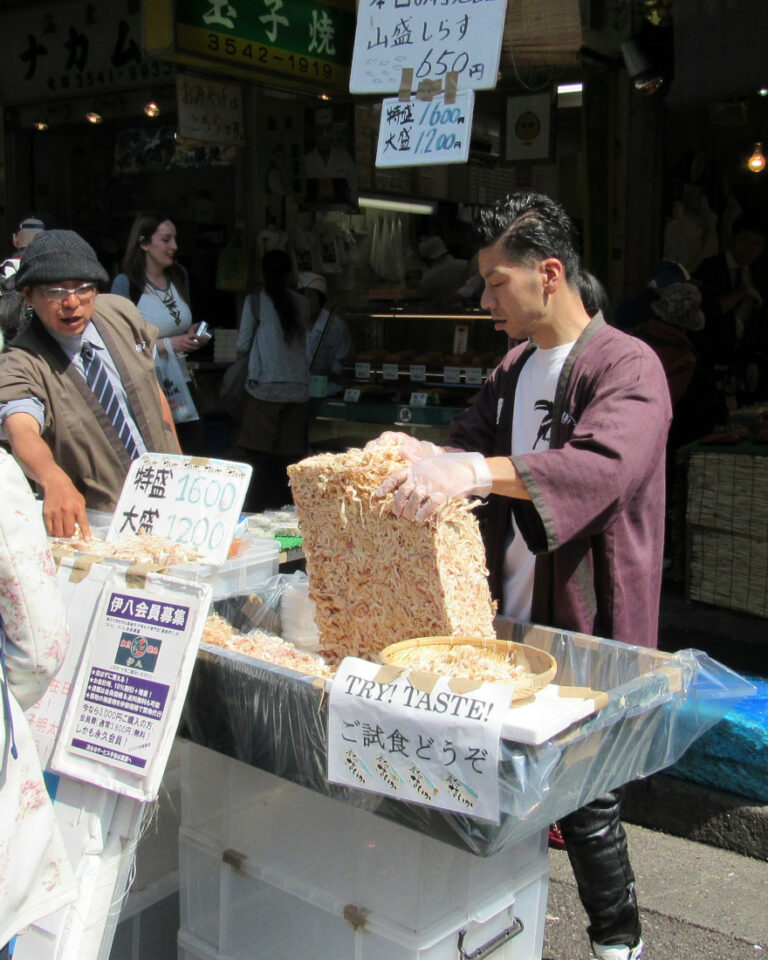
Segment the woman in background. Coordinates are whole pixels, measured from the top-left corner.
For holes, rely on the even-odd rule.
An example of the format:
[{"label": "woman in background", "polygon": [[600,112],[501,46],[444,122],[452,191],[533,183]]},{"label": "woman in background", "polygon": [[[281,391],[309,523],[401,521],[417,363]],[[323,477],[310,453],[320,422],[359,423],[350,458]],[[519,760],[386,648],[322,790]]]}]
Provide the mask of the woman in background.
[{"label": "woman in background", "polygon": [[309,374],[306,350],[309,309],[304,297],[290,289],[292,262],[288,254],[278,249],[267,251],[262,259],[263,290],[247,296],[242,312],[237,347],[238,356],[249,355],[245,404],[233,457],[251,463],[254,471],[246,503],[246,510],[259,511],[291,503],[286,467],[306,455],[309,388]]},{"label": "woman in background", "polygon": [[158,380],[165,391],[173,412],[182,451],[186,453],[205,454],[202,426],[191,396],[185,400],[169,375],[168,356],[173,354],[177,360],[182,380],[188,385],[191,379],[185,360],[186,355],[202,347],[209,338],[197,335],[197,325],[193,324],[187,271],[176,261],[178,249],[176,227],[168,217],[159,213],[140,213],[135,219],[130,232],[123,262],[123,272],[117,275],[112,283],[111,292],[127,297],[135,303],[143,317],[158,328],[157,354]]},{"label": "woman in background", "polygon": [[3,492],[0,508],[0,625],[2,652],[0,659],[0,885],[0,960],[8,957],[8,942],[22,929],[74,899],[76,892],[75,881],[44,783],[37,750],[23,711],[39,700],[58,671],[67,650],[68,638],[63,600],[60,594],[40,509],[19,466],[9,454],[0,449],[0,488]]}]

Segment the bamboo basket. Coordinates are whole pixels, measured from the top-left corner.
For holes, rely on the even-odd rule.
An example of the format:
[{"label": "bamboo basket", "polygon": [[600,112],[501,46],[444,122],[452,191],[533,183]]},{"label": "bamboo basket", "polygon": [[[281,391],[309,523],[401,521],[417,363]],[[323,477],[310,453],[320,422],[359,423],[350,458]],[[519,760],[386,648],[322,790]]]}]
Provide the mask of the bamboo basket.
[{"label": "bamboo basket", "polygon": [[[542,689],[554,679],[557,671],[556,661],[549,653],[528,645],[506,640],[455,636],[436,636],[409,639],[389,645],[379,652],[380,662],[397,667],[408,667],[409,652],[422,647],[442,648],[447,655],[454,646],[470,645],[495,654],[499,660],[509,661],[527,671],[527,676],[519,678],[510,676],[509,682],[514,688],[513,700],[526,699]],[[466,681],[477,681],[473,677],[451,672],[447,669],[439,674]]]}]

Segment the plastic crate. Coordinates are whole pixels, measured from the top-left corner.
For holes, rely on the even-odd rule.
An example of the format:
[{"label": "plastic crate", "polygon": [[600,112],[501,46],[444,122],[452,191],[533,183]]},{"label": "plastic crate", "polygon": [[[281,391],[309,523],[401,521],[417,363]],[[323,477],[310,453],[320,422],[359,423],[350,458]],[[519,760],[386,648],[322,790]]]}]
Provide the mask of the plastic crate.
[{"label": "plastic crate", "polygon": [[[252,877],[251,883],[264,883],[318,908],[317,924],[327,915],[343,916],[346,910],[365,912],[385,930],[388,939],[423,944],[496,903],[498,914],[529,883],[547,876],[547,833],[541,830],[493,857],[483,858],[415,831],[363,809],[330,798],[194,744],[189,744],[183,757],[182,826],[182,926],[227,954],[219,934],[219,916],[228,916],[228,891],[239,889],[236,879],[231,878],[216,891],[216,874],[224,857],[231,872]],[[221,927],[237,928],[241,920],[230,917]]]},{"label": "plastic crate", "polygon": [[[383,917],[376,911],[380,891],[369,884],[358,891],[360,900],[371,904],[370,908],[348,903],[337,896],[331,880],[324,889],[282,874],[271,864],[256,865],[242,859],[232,850],[221,851],[182,833],[180,844],[181,880],[181,929],[193,946],[192,956],[217,956],[231,960],[251,960],[255,958],[328,956],[338,960],[456,960],[460,934],[465,952],[471,953],[508,932],[511,938],[502,942],[493,953],[495,960],[539,960],[543,941],[548,879],[546,871],[514,890],[512,880],[506,892],[484,903],[452,911],[439,923],[423,929],[410,929],[401,923]],[[433,877],[431,873],[422,879],[427,886]]]},{"label": "plastic crate", "polygon": [[226,560],[222,565],[213,565],[198,563],[187,564],[169,568],[169,574],[180,578],[206,582],[212,586],[212,600],[223,599],[234,595],[247,594],[258,584],[276,575],[279,569],[279,543],[273,539],[253,538],[247,550],[239,556]]}]

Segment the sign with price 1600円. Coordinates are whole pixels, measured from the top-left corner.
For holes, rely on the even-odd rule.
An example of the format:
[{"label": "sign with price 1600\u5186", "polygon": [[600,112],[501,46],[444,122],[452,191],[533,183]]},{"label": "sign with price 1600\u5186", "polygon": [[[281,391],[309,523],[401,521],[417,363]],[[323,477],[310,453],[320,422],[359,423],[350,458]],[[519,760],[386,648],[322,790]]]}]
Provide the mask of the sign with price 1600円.
[{"label": "sign with price 1600\u5186", "polygon": [[376,159],[376,167],[393,167],[432,164],[461,163],[468,161],[474,105],[474,90],[458,92],[454,103],[446,104],[442,95],[430,101],[414,99],[403,101],[396,98],[388,98],[383,101]]}]

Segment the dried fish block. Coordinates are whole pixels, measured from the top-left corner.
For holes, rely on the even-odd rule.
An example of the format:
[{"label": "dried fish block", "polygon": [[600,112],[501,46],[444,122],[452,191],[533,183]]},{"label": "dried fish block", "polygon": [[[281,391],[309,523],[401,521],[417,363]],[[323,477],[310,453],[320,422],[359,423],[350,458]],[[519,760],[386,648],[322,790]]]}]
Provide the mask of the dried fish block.
[{"label": "dried fish block", "polygon": [[315,603],[321,653],[333,664],[348,655],[375,660],[382,647],[412,637],[432,635],[457,635],[492,638],[494,608],[488,586],[484,549],[476,519],[464,497],[451,499],[424,525],[391,514],[387,502],[372,497],[388,474],[407,465],[394,445],[381,445],[368,450],[352,449],[342,454],[322,454],[305,459],[288,470],[303,539],[311,597]]}]

